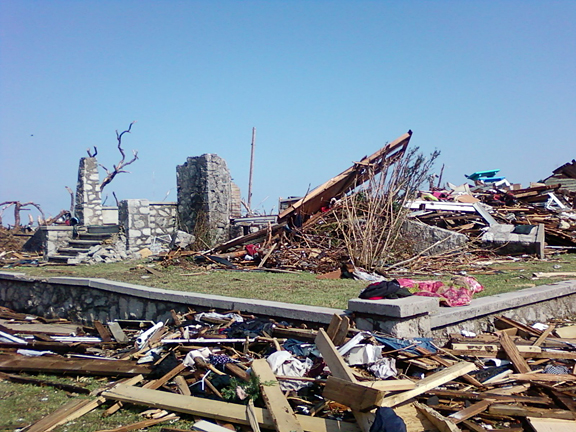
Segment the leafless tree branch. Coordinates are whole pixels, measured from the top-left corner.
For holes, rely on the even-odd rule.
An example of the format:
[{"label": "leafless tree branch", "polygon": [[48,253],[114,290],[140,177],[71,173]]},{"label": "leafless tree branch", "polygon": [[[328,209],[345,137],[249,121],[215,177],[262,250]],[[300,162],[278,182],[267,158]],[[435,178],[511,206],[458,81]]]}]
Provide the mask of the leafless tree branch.
[{"label": "leafless tree branch", "polygon": [[129,173],[125,170],[123,168],[135,162],[138,158],[138,152],[133,149],[133,157],[130,161],[126,162],[125,160],[126,156],[123,148],[122,147],[122,138],[124,134],[131,132],[132,125],[136,122],[134,120],[129,126],[129,128],[121,133],[116,132],[117,139],[118,143],[118,149],[121,155],[121,160],[115,165],[113,165],[113,170],[111,171],[101,164],[99,164],[106,172],[107,174],[101,184],[101,190],[113,180],[117,174],[124,173]]}]

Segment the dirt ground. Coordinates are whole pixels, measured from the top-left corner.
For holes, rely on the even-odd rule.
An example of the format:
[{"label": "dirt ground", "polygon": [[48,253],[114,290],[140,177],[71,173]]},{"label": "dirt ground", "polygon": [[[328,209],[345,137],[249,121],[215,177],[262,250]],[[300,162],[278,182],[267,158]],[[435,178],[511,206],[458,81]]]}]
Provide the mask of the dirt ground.
[{"label": "dirt ground", "polygon": [[21,251],[24,244],[29,238],[29,235],[26,233],[8,229],[0,226],[0,252]]}]

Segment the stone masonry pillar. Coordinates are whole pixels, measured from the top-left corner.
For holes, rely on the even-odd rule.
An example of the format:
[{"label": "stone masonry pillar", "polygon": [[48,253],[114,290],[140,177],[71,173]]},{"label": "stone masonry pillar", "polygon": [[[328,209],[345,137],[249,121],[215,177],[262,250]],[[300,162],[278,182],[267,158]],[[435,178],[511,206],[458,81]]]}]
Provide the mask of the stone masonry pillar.
[{"label": "stone masonry pillar", "polygon": [[177,167],[178,212],[181,228],[201,239],[209,245],[214,245],[229,239],[232,181],[225,160],[214,154],[206,154],[197,157],[188,157],[185,163]]},{"label": "stone masonry pillar", "polygon": [[126,237],[126,245],[129,250],[138,250],[150,245],[151,241],[150,212],[149,201],[145,199],[130,199],[120,201],[119,206],[119,223],[124,229]]},{"label": "stone masonry pillar", "polygon": [[76,192],[75,216],[79,219],[80,224],[87,225],[103,225],[101,194],[100,183],[97,160],[93,157],[84,157],[80,159]]}]

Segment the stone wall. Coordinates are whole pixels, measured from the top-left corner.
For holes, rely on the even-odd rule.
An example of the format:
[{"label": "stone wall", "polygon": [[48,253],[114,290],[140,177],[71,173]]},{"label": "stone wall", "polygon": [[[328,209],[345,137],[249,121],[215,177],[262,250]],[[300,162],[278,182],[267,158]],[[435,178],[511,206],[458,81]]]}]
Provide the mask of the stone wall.
[{"label": "stone wall", "polygon": [[177,205],[173,202],[152,202],[142,199],[121,200],[119,208],[119,224],[123,227],[126,238],[126,245],[129,250],[133,251],[141,249],[145,247],[159,248],[168,246],[177,230]]},{"label": "stone wall", "polygon": [[189,157],[184,164],[177,167],[178,213],[180,228],[189,233],[193,234],[210,245],[218,244],[229,239],[232,187],[231,177],[225,161],[215,154],[205,154],[197,157]]},{"label": "stone wall", "polygon": [[100,182],[97,159],[94,157],[84,157],[80,159],[78,174],[78,178],[76,190],[76,198],[75,215],[83,225],[102,225],[103,223],[101,195]]},{"label": "stone wall", "polygon": [[301,322],[328,324],[334,313],[343,314],[342,310],[259,300],[245,299],[222,296],[173,291],[99,279],[60,277],[46,279],[29,277],[21,273],[0,272],[0,305],[22,313],[28,313],[50,318],[65,318],[77,323],[92,324],[94,320],[105,322],[117,319],[128,319],[166,321],[171,317],[170,311],[188,312],[190,308],[199,311],[216,310],[220,312],[234,310],[240,310],[249,314]]},{"label": "stone wall", "polygon": [[68,245],[68,241],[73,238],[74,228],[70,226],[40,226],[29,240],[25,244],[23,248],[25,251],[36,252],[43,252],[44,258],[45,259],[57,253],[58,249]]}]

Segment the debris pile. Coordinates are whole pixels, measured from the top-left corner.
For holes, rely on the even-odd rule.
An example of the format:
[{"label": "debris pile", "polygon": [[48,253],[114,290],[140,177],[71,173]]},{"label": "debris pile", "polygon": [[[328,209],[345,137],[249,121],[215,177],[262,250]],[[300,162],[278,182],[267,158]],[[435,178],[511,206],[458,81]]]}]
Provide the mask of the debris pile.
[{"label": "debris pile", "polygon": [[561,322],[529,326],[504,317],[496,319],[494,332],[477,335],[467,332],[451,335],[447,345],[440,349],[440,341],[427,338],[407,340],[393,338],[381,333],[360,331],[353,327],[352,317],[335,315],[327,328],[314,329],[245,314],[238,311],[173,313],[169,323],[120,319],[106,324],[95,321],[93,327],[78,326],[59,319],[49,320],[0,308],[0,379],[60,388],[72,394],[88,394],[81,382],[71,385],[30,377],[30,373],[107,376],[111,382],[89,398],[74,397],[62,408],[29,426],[29,431],[47,431],[71,421],[98,407],[106,417],[128,404],[146,407],[149,418],[135,425],[126,425],[116,430],[130,430],[176,419],[180,416],[194,416],[196,430],[220,431],[227,423],[240,430],[313,431],[348,431],[383,432],[395,423],[399,430],[479,431],[496,429],[541,431],[576,425],[574,399],[576,326]]}]

